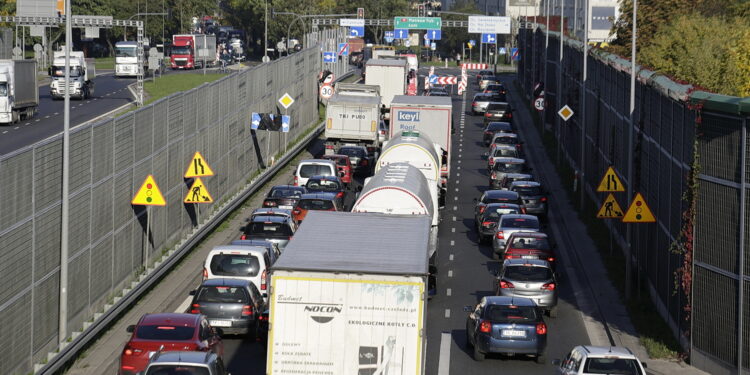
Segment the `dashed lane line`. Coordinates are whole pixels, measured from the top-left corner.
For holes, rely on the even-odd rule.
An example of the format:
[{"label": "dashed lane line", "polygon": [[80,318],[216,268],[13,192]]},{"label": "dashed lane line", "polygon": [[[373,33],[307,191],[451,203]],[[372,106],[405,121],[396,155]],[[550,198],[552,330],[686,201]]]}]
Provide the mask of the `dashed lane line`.
[{"label": "dashed lane line", "polygon": [[446,290],[446,294],[447,296],[451,296],[452,295],[452,291],[451,288],[447,288]]},{"label": "dashed lane line", "polygon": [[452,342],[451,334],[447,332],[443,332],[441,335],[439,354],[438,371],[437,375],[449,375],[450,365],[450,350]]}]

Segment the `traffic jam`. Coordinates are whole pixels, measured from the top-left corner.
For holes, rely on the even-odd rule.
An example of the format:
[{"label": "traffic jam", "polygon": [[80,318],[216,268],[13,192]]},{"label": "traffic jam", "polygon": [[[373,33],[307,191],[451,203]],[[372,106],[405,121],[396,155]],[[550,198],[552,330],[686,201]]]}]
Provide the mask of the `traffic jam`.
[{"label": "traffic jam", "polygon": [[[223,338],[240,338],[266,349],[266,374],[299,373],[359,374],[426,373],[426,321],[428,301],[443,290],[438,282],[440,227],[447,200],[472,200],[477,246],[488,246],[499,267],[493,271],[493,295],[477,298],[477,304],[466,307],[465,328],[468,353],[477,362],[490,357],[527,358],[540,364],[551,362],[558,374],[645,374],[644,366],[628,349],[575,345],[564,359],[548,359],[549,320],[558,316],[560,274],[555,243],[548,229],[550,194],[529,164],[519,128],[532,126],[520,121],[508,99],[511,92],[491,69],[468,76],[479,91],[471,97],[454,95],[454,87],[426,83],[421,95],[412,95],[420,69],[416,57],[386,52],[364,62],[362,83],[336,83],[327,94],[322,156],[297,161],[287,185],[271,186],[261,205],[252,211],[234,241],[211,248],[202,265],[201,282],[190,293],[190,303],[185,311],[146,314],[126,328],[130,336],[119,356],[118,375],[228,374]],[[460,162],[454,154],[454,117],[465,116],[482,124],[482,145],[468,151],[480,153],[486,164],[480,171],[488,177],[478,196],[451,196],[448,187]],[[468,106],[465,114],[454,110],[455,104]]]}]

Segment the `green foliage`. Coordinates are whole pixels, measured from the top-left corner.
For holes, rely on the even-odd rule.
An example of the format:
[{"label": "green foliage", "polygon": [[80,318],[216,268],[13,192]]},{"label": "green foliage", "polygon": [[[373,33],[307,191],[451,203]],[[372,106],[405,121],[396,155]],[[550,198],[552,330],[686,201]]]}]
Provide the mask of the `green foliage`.
[{"label": "green foliage", "polygon": [[[456,53],[461,53],[464,60],[468,60],[468,48],[464,58],[463,48],[470,39],[478,39],[479,35],[476,34],[470,35],[467,29],[463,28],[444,28],[442,32],[442,39],[437,44],[441,52],[445,55],[455,58]],[[477,7],[475,2],[463,0],[456,3],[452,11],[460,13],[483,14]],[[444,20],[468,20],[467,16],[463,15],[443,14],[440,16]],[[475,48],[476,56],[478,56],[478,49]]]},{"label": "green foliage", "polygon": [[733,68],[733,72],[736,83],[736,95],[743,97],[750,97],[750,29],[746,29],[743,34],[740,35],[736,43],[730,49],[730,64]]}]

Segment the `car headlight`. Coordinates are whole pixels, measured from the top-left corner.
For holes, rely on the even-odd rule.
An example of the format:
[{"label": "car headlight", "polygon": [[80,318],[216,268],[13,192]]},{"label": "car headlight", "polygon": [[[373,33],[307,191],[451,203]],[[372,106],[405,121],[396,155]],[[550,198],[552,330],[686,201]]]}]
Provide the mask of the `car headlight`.
[{"label": "car headlight", "polygon": [[74,85],[74,87],[79,88],[81,87],[81,82],[75,82]]}]

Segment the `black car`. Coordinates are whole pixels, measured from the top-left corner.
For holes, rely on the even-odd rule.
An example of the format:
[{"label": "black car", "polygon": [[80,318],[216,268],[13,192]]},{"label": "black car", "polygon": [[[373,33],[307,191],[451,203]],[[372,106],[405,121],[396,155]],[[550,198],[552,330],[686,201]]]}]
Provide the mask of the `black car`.
[{"label": "black car", "polygon": [[480,219],[477,223],[477,228],[479,236],[479,243],[487,242],[495,234],[495,230],[501,216],[507,214],[522,214],[522,208],[518,204],[508,203],[491,203],[486,205],[480,217]]},{"label": "black car", "polygon": [[499,83],[495,83],[493,84],[489,84],[483,91],[483,92],[488,93],[494,93],[500,95],[507,95],[507,90],[503,84]]},{"label": "black car", "polygon": [[369,176],[374,169],[375,160],[373,156],[369,153],[367,148],[363,146],[343,146],[338,150],[337,154],[340,154],[349,156],[351,164],[354,169],[353,173]]},{"label": "black car", "polygon": [[239,335],[249,334],[253,338],[258,336],[260,315],[266,310],[266,305],[262,296],[255,285],[249,280],[223,278],[207,279],[195,290],[191,292],[193,296],[189,312],[203,314],[208,318],[212,326],[220,327],[223,333]]},{"label": "black car", "polygon": [[487,123],[500,121],[507,122],[511,122],[513,116],[512,114],[513,110],[510,104],[506,102],[491,102],[487,105],[484,117],[484,123],[487,124]]},{"label": "black car", "polygon": [[502,181],[507,174],[514,173],[526,174],[532,170],[526,164],[525,159],[513,158],[495,158],[490,174],[489,185],[492,189],[498,189],[500,186]]},{"label": "black car", "polygon": [[486,190],[479,199],[474,198],[475,206],[475,221],[477,224],[481,222],[481,216],[485,211],[487,205],[494,203],[505,203],[518,205],[521,209],[523,211],[522,201],[518,193],[505,190]]},{"label": "black car", "polygon": [[520,195],[526,209],[526,213],[539,216],[538,217],[546,219],[548,210],[548,192],[542,187],[540,183],[533,181],[516,181],[510,184],[509,190],[517,192]]},{"label": "black car", "polygon": [[308,180],[305,186],[309,194],[310,193],[335,193],[335,198],[339,205],[339,207],[343,207],[346,194],[346,186],[339,177],[333,176],[311,176]]},{"label": "black car", "polygon": [[485,127],[483,133],[483,140],[485,145],[488,146],[490,145],[493,137],[496,133],[501,132],[505,132],[510,133],[514,132],[514,128],[510,122],[504,122],[496,121],[498,122],[492,121],[494,122],[488,122]]},{"label": "black car", "polygon": [[299,199],[301,195],[306,193],[307,191],[305,187],[286,185],[279,185],[271,188],[263,202],[263,207],[273,208],[274,207],[292,209]]}]

